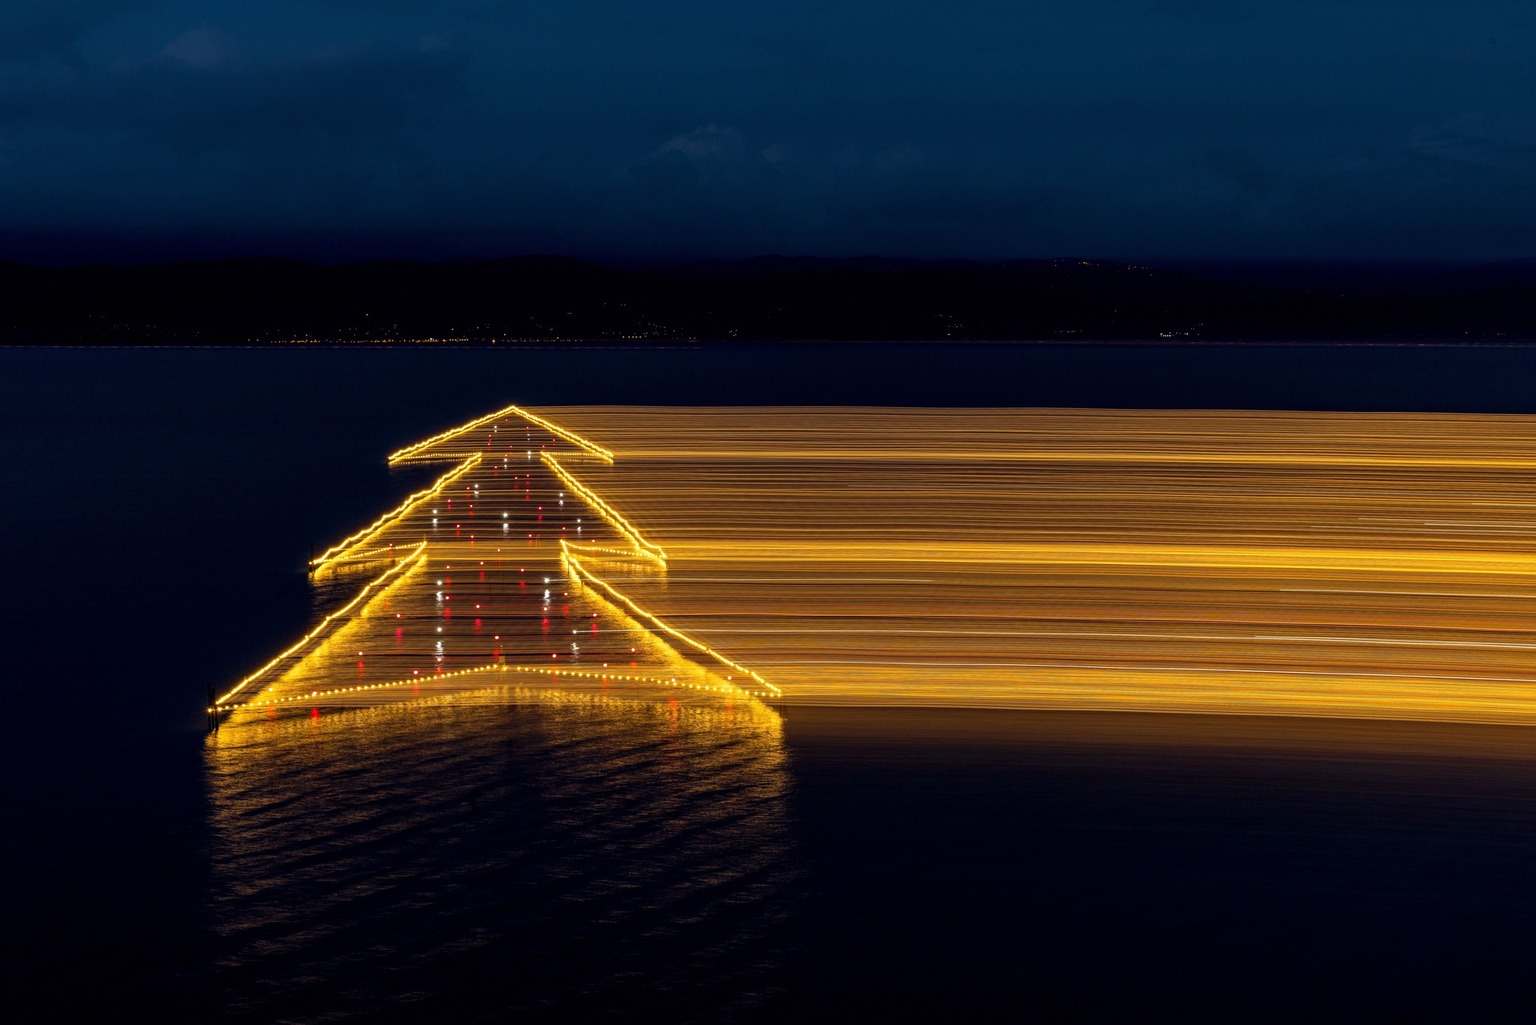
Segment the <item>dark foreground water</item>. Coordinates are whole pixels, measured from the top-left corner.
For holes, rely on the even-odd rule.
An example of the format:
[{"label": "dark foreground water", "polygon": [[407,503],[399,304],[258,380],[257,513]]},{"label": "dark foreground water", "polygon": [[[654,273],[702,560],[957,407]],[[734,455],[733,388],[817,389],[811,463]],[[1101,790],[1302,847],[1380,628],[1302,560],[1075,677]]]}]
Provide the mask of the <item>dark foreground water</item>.
[{"label": "dark foreground water", "polygon": [[1529,964],[1536,942],[1536,739],[1523,730],[1142,716],[811,709],[772,713],[522,692],[482,705],[429,704],[337,713],[203,735],[205,689],[239,676],[303,630],[313,611],[302,568],[310,543],[327,543],[374,515],[414,481],[383,469],[383,452],[505,402],[822,402],[1536,411],[1536,349],[891,347],[688,350],[0,352],[0,498],[6,530],[4,787],[1,826],[7,994],[35,1020],[101,1020],[140,1012],[162,1021],[779,1020],[816,1013],[912,1020],[1002,1013],[1044,1021],[1525,1021],[1536,1000]]}]

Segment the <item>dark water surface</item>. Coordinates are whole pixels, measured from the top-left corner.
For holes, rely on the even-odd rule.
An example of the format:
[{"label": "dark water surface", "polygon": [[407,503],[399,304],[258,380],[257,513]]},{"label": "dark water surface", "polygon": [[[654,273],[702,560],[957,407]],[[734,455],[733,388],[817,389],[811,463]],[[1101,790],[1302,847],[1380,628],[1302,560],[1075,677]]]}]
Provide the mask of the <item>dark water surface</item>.
[{"label": "dark water surface", "polygon": [[799,938],[795,933],[805,873],[790,828],[787,762],[778,715],[753,702],[720,708],[560,694],[513,693],[493,707],[431,703],[229,726],[210,745],[208,760],[217,1017],[234,1021],[308,1020],[331,1015],[368,1020],[499,1020],[540,1014],[583,1020],[618,1010],[665,1006],[676,1019],[741,1017],[760,1010],[783,994]]},{"label": "dark water surface", "polygon": [[3,827],[6,968],[14,999],[37,996],[47,1021],[148,1013],[154,1020],[401,1021],[632,1017],[761,1021],[814,1011],[908,1019],[1004,1012],[1045,1021],[1519,1021],[1536,1005],[1528,964],[1536,946],[1536,739],[1517,729],[996,712],[788,709],[787,715],[525,692],[473,707],[444,703],[334,713],[203,735],[205,691],[240,676],[303,631],[314,613],[303,566],[309,552],[370,519],[416,482],[383,467],[384,452],[505,403],[847,403],[1536,411],[1536,348],[792,346],[694,349],[0,351],[1,501],[9,546],[3,613],[8,656]]}]

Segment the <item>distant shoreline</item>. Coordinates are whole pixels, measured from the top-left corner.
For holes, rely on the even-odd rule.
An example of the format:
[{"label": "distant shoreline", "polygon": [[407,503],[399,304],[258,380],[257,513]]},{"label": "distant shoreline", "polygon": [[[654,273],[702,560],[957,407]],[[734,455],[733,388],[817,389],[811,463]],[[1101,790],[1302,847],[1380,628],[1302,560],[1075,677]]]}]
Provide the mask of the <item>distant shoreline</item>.
[{"label": "distant shoreline", "polygon": [[291,261],[253,260],[118,267],[44,268],[0,262],[0,344],[175,345],[324,344],[328,345],[757,344],[763,343],[1240,344],[1514,344],[1536,341],[1536,262],[1449,269],[1313,270],[1302,285],[1292,269],[1225,274],[1082,260],[1011,261],[999,264],[767,260],[654,269],[613,269],[572,260],[519,259],[468,263],[379,263],[321,266]]}]

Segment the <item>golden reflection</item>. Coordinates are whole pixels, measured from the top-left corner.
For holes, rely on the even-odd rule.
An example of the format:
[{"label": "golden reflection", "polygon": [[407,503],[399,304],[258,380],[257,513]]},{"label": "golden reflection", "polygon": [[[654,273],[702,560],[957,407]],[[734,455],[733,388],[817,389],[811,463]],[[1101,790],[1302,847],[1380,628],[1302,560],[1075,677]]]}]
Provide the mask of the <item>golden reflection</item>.
[{"label": "golden reflection", "polygon": [[[665,1001],[677,975],[719,984],[721,1007],[746,1009],[780,985],[793,929],[800,872],[787,812],[788,774],[780,716],[753,700],[699,700],[673,690],[605,694],[600,687],[513,683],[507,675],[463,691],[368,707],[324,709],[302,717],[240,713],[208,738],[204,754],[210,811],[211,935],[223,1015],[242,1021],[318,1020],[357,1010],[348,987],[418,1020],[461,1020],[455,992],[490,977],[522,978],[529,964],[601,961],[602,975],[550,972],[500,995],[503,1014],[606,1000]],[[655,923],[700,919],[710,925],[655,931]]]}]

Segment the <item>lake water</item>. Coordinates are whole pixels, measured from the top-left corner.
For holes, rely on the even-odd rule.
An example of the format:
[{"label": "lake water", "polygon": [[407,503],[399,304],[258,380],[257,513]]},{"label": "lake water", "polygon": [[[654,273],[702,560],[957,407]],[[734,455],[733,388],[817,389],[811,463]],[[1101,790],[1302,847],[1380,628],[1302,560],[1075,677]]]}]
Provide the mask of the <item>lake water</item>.
[{"label": "lake water", "polygon": [[292,720],[264,733],[203,732],[205,692],[244,674],[304,630],[314,614],[304,560],[395,502],[419,477],[385,469],[383,453],[506,402],[1197,407],[1536,412],[1536,349],[1423,347],[1004,346],[0,351],[1,492],[9,547],[5,850],[7,971],[16,997],[37,995],[59,1019],[150,1012],[160,1020],[396,1021],[584,1018],[663,1013],[679,1021],[764,1020],[814,1012],[913,1019],[1004,1011],[1047,1021],[1524,1021],[1535,995],[1527,967],[1536,936],[1536,746],[1527,730],[1192,717],[927,710],[793,709],[781,717],[528,691],[470,708],[427,703]]}]

